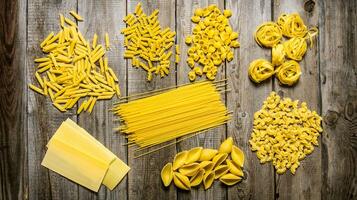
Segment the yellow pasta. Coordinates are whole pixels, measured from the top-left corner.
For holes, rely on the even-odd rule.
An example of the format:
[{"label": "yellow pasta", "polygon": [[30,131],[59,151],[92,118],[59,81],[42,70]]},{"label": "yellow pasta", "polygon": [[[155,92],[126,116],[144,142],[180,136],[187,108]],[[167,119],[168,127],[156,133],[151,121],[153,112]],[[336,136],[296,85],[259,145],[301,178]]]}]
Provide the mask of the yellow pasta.
[{"label": "yellow pasta", "polygon": [[188,57],[186,61],[190,68],[195,68],[193,67],[202,68],[201,73],[197,70],[188,72],[188,76],[191,81],[195,80],[197,76],[196,75],[200,76],[204,73],[208,80],[214,80],[218,71],[217,68],[226,61],[231,62],[234,57],[234,53],[231,48],[238,48],[240,45],[238,41],[238,33],[233,31],[229,24],[228,19],[232,13],[230,10],[224,10],[223,14],[216,5],[211,5],[205,8],[198,8],[194,11],[194,15],[192,16],[191,21],[196,24],[192,31],[192,35],[187,36],[185,39],[185,44],[192,46],[187,50]]},{"label": "yellow pasta", "polygon": [[107,32],[105,35],[105,40],[106,50],[109,50],[110,46],[109,36]]},{"label": "yellow pasta", "polygon": [[255,39],[257,43],[261,46],[268,47],[272,47],[280,42],[280,41],[282,37],[282,32],[280,28],[276,23],[272,22],[268,22],[261,24],[257,29],[255,33]]},{"label": "yellow pasta", "polygon": [[133,142],[142,148],[155,145],[192,133],[204,130],[227,122],[230,118],[226,108],[222,102],[219,94],[214,84],[209,82],[202,82],[196,84],[188,85],[180,87],[161,94],[121,104],[116,105],[113,109],[114,114],[119,115],[124,120],[125,124],[120,127],[121,132],[127,134],[129,142]]},{"label": "yellow pasta", "polygon": [[[258,59],[252,62],[251,63],[248,72],[249,76],[254,82],[258,83],[270,77],[275,74],[281,84],[291,86],[298,81],[301,74],[301,70],[299,65],[296,61],[301,61],[303,58],[307,50],[307,40],[309,40],[312,48],[313,41],[313,37],[317,35],[318,31],[316,27],[309,29],[307,28],[298,13],[288,14],[283,13],[278,17],[277,22],[266,22],[259,26],[255,34],[255,41],[261,46],[272,48],[272,64],[262,59]],[[283,36],[290,38],[286,41],[283,41]],[[277,69],[273,69],[276,65]]]},{"label": "yellow pasta", "polygon": [[262,108],[254,114],[253,130],[249,142],[252,151],[255,151],[257,156],[261,163],[272,162],[278,174],[281,174],[290,169],[291,173],[295,175],[296,169],[300,166],[300,161],[313,152],[314,146],[318,146],[318,137],[322,131],[321,122],[321,118],[315,111],[311,111],[307,108],[307,104],[304,102],[299,105],[298,100],[293,101],[289,98],[282,99],[273,91],[264,102]]},{"label": "yellow pasta", "polygon": [[297,62],[293,60],[290,60],[285,62],[276,69],[276,76],[280,82],[281,84],[288,85],[290,86],[294,84],[298,81],[301,74],[301,71],[300,66]]},{"label": "yellow pasta", "polygon": [[[31,89],[45,96],[49,96],[55,107],[64,112],[74,107],[81,98],[89,98],[89,100],[85,100],[79,107],[77,111],[78,114],[84,111],[92,112],[96,101],[99,100],[111,99],[114,94],[120,96],[120,92],[118,84],[118,79],[114,72],[108,65],[108,60],[105,56],[105,50],[101,44],[97,45],[97,35],[94,36],[92,46],[88,42],[79,31],[76,24],[72,21],[60,14],[61,30],[56,34],[51,32],[40,45],[46,56],[41,58],[37,58],[33,61],[38,64],[35,77],[40,87],[29,84]],[[76,13],[71,11],[71,15],[75,17],[79,22],[82,18]]]},{"label": "yellow pasta", "polygon": [[[176,187],[186,190],[190,190],[190,187],[199,186],[202,182],[206,190],[210,188],[215,179],[218,179],[225,184],[229,186],[234,185],[242,180],[244,176],[243,170],[244,160],[244,155],[243,151],[233,144],[233,138],[229,137],[220,145],[219,150],[221,153],[217,154],[218,150],[212,149],[204,149],[201,147],[197,147],[177,153],[174,158],[173,164],[170,162],[163,167],[161,171],[161,178],[165,187],[169,187],[173,178]],[[231,156],[231,160],[227,159]],[[174,175],[176,175],[176,182]]]},{"label": "yellow pasta", "polygon": [[79,14],[74,11],[70,11],[70,14],[78,21],[83,21],[83,19]]},{"label": "yellow pasta", "polygon": [[274,70],[274,66],[269,62],[263,59],[257,59],[250,63],[250,64],[248,72],[250,79],[257,83],[259,83],[269,78],[275,73]]},{"label": "yellow pasta", "polygon": [[[156,10],[147,16],[142,9],[141,3],[138,3],[133,14],[128,15],[122,20],[128,25],[121,32],[124,36],[124,45],[127,49],[124,53],[124,59],[132,59],[132,66],[144,69],[147,73],[147,81],[151,81],[153,77],[153,72],[155,71],[154,75],[159,75],[162,77],[169,75],[169,68],[171,63],[170,58],[173,55],[171,50],[174,44],[174,38],[176,33],[169,28],[162,30],[158,20],[159,11]],[[176,61],[178,64],[179,60],[178,54],[175,55]]]}]

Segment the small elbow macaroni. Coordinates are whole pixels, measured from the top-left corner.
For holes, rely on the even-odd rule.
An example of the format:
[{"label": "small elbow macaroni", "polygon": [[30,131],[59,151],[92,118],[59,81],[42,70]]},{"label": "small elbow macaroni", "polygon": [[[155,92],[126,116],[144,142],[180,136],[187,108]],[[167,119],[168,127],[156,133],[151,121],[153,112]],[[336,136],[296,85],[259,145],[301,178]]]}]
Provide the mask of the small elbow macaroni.
[{"label": "small elbow macaroni", "polygon": [[[254,60],[250,65],[248,73],[252,81],[258,83],[269,78],[275,74],[281,84],[291,86],[297,82],[301,73],[300,65],[296,61],[301,61],[307,50],[307,44],[306,40],[309,39],[312,47],[313,42],[312,38],[317,35],[318,31],[315,27],[308,29],[305,25],[299,14],[295,13],[291,14],[281,14],[276,22],[267,22],[260,25],[257,29],[254,36],[256,41],[260,46],[265,47],[272,48],[272,63],[264,60],[265,66],[270,66],[268,71],[267,68],[260,68],[264,70],[259,70],[259,63],[261,64],[263,59]],[[283,37],[290,38],[286,41],[282,41]],[[278,69],[274,69],[275,66]],[[273,70],[270,69],[272,66]]]},{"label": "small elbow macaroni", "polygon": [[255,151],[257,156],[261,163],[272,162],[278,174],[281,174],[290,169],[291,173],[295,175],[296,169],[300,166],[300,161],[313,152],[314,146],[318,146],[318,137],[322,131],[321,122],[322,118],[314,111],[309,110],[306,103],[302,102],[299,107],[298,100],[293,101],[289,98],[282,99],[273,91],[264,102],[261,110],[257,111],[254,115],[253,130],[249,142],[252,151]]},{"label": "small elbow macaroni", "polygon": [[[192,70],[188,74],[190,81],[194,81],[196,77],[205,74],[208,80],[214,80],[218,71],[218,67],[227,60],[228,62],[232,61],[234,57],[234,53],[230,48],[237,48],[241,45],[238,41],[238,33],[233,31],[227,19],[232,16],[232,11],[224,9],[223,14],[216,5],[211,5],[205,8],[197,8],[192,16],[191,21],[196,24],[192,31],[192,35],[187,36],[185,39],[185,43],[191,47],[188,50],[188,57],[186,61],[189,66]],[[197,70],[200,66],[202,66],[202,70]]]},{"label": "small elbow macaroni", "polygon": [[176,32],[172,31],[168,28],[162,30],[158,20],[159,11],[157,9],[148,16],[144,13],[140,2],[136,7],[134,14],[130,14],[125,17],[124,21],[128,26],[120,32],[125,35],[124,42],[126,49],[124,53],[124,58],[132,60],[132,67],[139,67],[147,71],[147,80],[151,81],[153,77],[153,73],[160,76],[161,78],[169,74],[169,69],[171,62],[169,58],[174,57],[176,63],[178,63],[180,59],[179,47],[176,44],[176,54],[172,55],[171,47],[174,46]]}]

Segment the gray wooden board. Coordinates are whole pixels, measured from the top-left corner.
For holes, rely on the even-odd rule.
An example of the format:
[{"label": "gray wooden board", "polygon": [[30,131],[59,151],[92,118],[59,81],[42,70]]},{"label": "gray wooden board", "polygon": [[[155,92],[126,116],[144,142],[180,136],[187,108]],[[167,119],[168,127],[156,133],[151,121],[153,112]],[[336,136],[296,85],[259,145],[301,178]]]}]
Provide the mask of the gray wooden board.
[{"label": "gray wooden board", "polygon": [[245,152],[246,160],[244,168],[245,179],[236,187],[229,188],[229,199],[235,199],[238,197],[242,199],[274,199],[274,172],[271,164],[260,165],[255,153],[250,150],[249,140],[252,128],[253,114],[261,108],[262,104],[262,100],[268,96],[272,89],[272,80],[270,79],[258,85],[253,83],[249,78],[247,73],[250,62],[259,58],[269,59],[271,55],[269,49],[261,48],[255,41],[253,35],[257,26],[266,21],[271,21],[271,2],[262,0],[256,0],[244,2],[227,1],[226,7],[235,13],[230,20],[234,30],[239,32],[239,40],[241,47],[235,51],[235,56],[233,61],[227,64],[227,76],[229,83],[229,87],[231,91],[227,93],[228,110],[233,111],[233,118],[228,124],[228,135],[233,137],[236,145],[240,147]]},{"label": "gray wooden board", "polygon": [[[282,175],[276,175],[276,196],[283,199],[321,199],[321,149],[320,147],[315,147],[314,152],[301,161],[301,165],[297,170],[295,175],[291,175],[290,171]],[[309,47],[302,61],[299,62],[302,72],[299,82],[293,87],[280,86],[278,79],[275,78],[274,83],[274,89],[280,96],[289,97],[294,100],[300,100],[300,102],[306,102],[310,110],[314,110],[321,114],[319,78],[318,57],[318,37],[314,39],[313,47]],[[308,11],[304,9],[304,2],[299,0],[293,0],[291,1],[274,1],[273,14],[275,20],[277,20],[281,13],[299,13],[305,23],[309,27],[318,26],[318,9],[316,9],[316,5],[313,7],[309,7]]]},{"label": "gray wooden board", "polygon": [[[133,11],[138,1],[113,0],[107,1],[63,1],[5,0],[0,3],[0,152],[0,199],[355,199],[357,195],[357,169],[356,165],[357,147],[357,125],[356,34],[356,1],[308,0],[303,1],[263,0],[244,1],[224,0],[174,0],[142,1],[144,11],[148,13],[157,8],[160,12],[160,23],[162,27],[169,27],[177,32],[176,40],[182,50],[180,64],[171,67],[169,76],[164,78],[155,77],[151,83],[146,81],[146,73],[141,70],[132,68],[130,62],[123,59],[123,37],[119,31],[126,26],[122,20],[125,15]],[[79,28],[90,41],[94,32],[98,34],[100,43],[104,42],[104,34],[108,31],[113,48],[106,54],[109,58],[109,64],[119,76],[122,95],[128,95],[181,84],[189,82],[187,74],[190,69],[185,62],[187,46],[183,39],[192,32],[193,25],[190,20],[194,9],[216,3],[222,9],[231,9],[233,13],[230,23],[234,31],[238,31],[241,47],[235,50],[234,60],[221,66],[217,79],[228,78],[228,87],[231,91],[223,94],[222,98],[233,115],[232,120],[226,125],[215,128],[205,133],[143,157],[135,159],[133,149],[122,145],[127,141],[122,134],[113,131],[119,124],[108,110],[115,100],[98,102],[91,115],[87,114],[75,115],[75,109],[66,113],[61,113],[52,106],[50,100],[28,89],[27,83],[37,84],[33,75],[35,70],[34,59],[42,56],[39,45],[49,32],[59,30],[59,12],[68,15],[70,10],[77,10],[86,21],[79,23]],[[254,112],[260,109],[263,100],[274,90],[287,97],[307,102],[309,107],[322,115],[324,131],[320,139],[320,146],[315,148],[314,152],[302,161],[295,175],[288,173],[279,176],[275,174],[271,164],[261,165],[255,154],[250,150],[248,141],[250,137]],[[127,177],[112,191],[102,187],[98,193],[94,193],[43,167],[40,164],[46,150],[46,144],[60,124],[68,117],[76,121],[132,168]],[[313,47],[309,49],[301,64],[303,74],[298,84],[291,88],[279,86],[277,79],[271,79],[259,85],[254,84],[248,79],[247,71],[250,61],[263,57],[269,60],[271,55],[270,50],[261,48],[254,41],[253,34],[257,26],[266,21],[274,20],[283,12],[299,12],[307,25],[316,25],[319,29],[319,34]],[[195,188],[190,192],[183,192],[172,185],[165,189],[160,180],[161,167],[172,160],[176,152],[199,146],[217,148],[224,139],[229,136],[233,137],[236,144],[244,150],[246,157],[244,172],[246,177],[240,184],[228,188],[217,182],[207,192],[201,187]]]}]

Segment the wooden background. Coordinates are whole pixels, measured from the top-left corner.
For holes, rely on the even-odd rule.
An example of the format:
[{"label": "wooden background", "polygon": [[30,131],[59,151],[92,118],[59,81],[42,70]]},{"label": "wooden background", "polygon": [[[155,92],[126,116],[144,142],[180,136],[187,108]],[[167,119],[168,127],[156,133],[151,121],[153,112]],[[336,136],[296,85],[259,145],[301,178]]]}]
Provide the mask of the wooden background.
[{"label": "wooden background", "polygon": [[[229,109],[235,113],[229,124],[211,130],[207,133],[193,138],[166,149],[135,160],[132,151],[121,145],[126,142],[123,136],[113,131],[116,124],[111,113],[105,111],[113,105],[111,101],[97,103],[91,115],[86,114],[76,115],[74,111],[63,114],[57,111],[51,104],[49,100],[29,90],[27,84],[34,81],[34,58],[41,56],[39,44],[50,31],[57,31],[59,27],[59,13],[67,14],[72,8],[85,18],[85,22],[79,24],[80,30],[89,39],[95,33],[102,36],[108,31],[114,46],[109,54],[109,65],[119,74],[122,94],[127,95],[189,82],[187,76],[189,69],[184,61],[186,57],[184,52],[181,57],[182,61],[176,66],[171,68],[170,75],[164,79],[156,78],[150,83],[146,82],[144,72],[134,69],[123,58],[123,37],[119,32],[126,25],[121,21],[127,13],[133,12],[138,0],[71,0],[0,0],[0,199],[159,199],[332,199],[357,199],[357,140],[356,37],[356,0],[325,1],[299,0],[153,0],[142,2],[145,13],[160,8],[160,25],[170,27],[177,32],[176,42],[181,45],[181,51],[185,52],[187,48],[183,39],[191,32],[192,26],[190,19],[195,8],[202,7],[215,3],[222,9],[230,9],[234,12],[230,22],[234,30],[240,32],[241,48],[235,50],[235,60],[220,67],[218,79],[226,77],[232,91],[224,94],[224,100]],[[309,107],[315,110],[323,116],[323,133],[319,140],[320,144],[313,153],[304,160],[294,176],[289,173],[282,175],[276,175],[271,164],[261,165],[255,155],[250,151],[248,143],[252,126],[252,114],[260,108],[262,101],[272,91],[276,91],[281,95],[308,102]],[[94,193],[48,170],[40,165],[46,150],[45,145],[61,122],[69,117],[86,129],[122,159],[129,164],[132,169],[129,174],[113,192],[102,187],[98,193]],[[314,47],[308,51],[301,64],[303,73],[299,82],[294,88],[281,87],[276,80],[272,79],[258,86],[254,85],[247,76],[248,65],[254,59],[262,57],[270,60],[270,51],[259,47],[253,39],[252,35],[256,27],[263,22],[276,19],[283,12],[299,12],[307,25],[317,25],[320,31]],[[218,148],[219,143],[229,136],[233,136],[234,140],[246,153],[245,173],[246,177],[240,184],[228,188],[223,186],[217,181],[212,188],[206,191],[201,187],[190,192],[178,191],[173,185],[166,190],[161,183],[160,176],[161,167],[167,162],[172,160],[176,152],[198,146]]]}]

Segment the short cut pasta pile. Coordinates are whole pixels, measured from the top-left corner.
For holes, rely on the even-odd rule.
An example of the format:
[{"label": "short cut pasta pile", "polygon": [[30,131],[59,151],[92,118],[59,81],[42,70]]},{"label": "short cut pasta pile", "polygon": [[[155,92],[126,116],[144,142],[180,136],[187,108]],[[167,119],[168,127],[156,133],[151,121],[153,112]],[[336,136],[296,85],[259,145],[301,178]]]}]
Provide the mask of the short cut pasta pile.
[{"label": "short cut pasta pile", "polygon": [[199,132],[225,123],[230,117],[224,104],[221,100],[221,97],[214,84],[209,82],[201,82],[194,84],[186,85],[160,94],[116,105],[113,109],[114,114],[118,115],[125,123],[118,129],[127,135],[129,143],[135,143],[141,148],[152,146],[189,134]]},{"label": "short cut pasta pile", "polygon": [[[257,83],[259,83],[269,78],[275,74],[281,84],[290,86],[294,84],[298,81],[301,74],[301,69],[298,62],[301,61],[307,50],[307,44],[306,40],[309,39],[312,47],[312,37],[316,35],[318,31],[315,27],[308,30],[299,14],[295,13],[291,14],[281,14],[276,22],[267,22],[260,25],[255,32],[255,40],[260,46],[265,47],[272,48],[272,63],[263,59],[258,59],[252,62],[249,67],[248,73],[251,80]],[[288,40],[284,42],[281,41],[284,35]]]},{"label": "short cut pasta pile", "polygon": [[[71,108],[82,98],[86,98],[79,107],[77,111],[78,114],[84,111],[91,113],[97,100],[111,99],[115,94],[120,97],[120,91],[118,83],[118,79],[114,72],[108,65],[108,60],[105,56],[105,50],[103,46],[97,43],[98,36],[95,34],[93,38],[92,44],[84,38],[78,28],[76,23],[60,14],[60,25],[61,29],[56,35],[53,31],[48,35],[40,45],[43,51],[47,56],[35,59],[38,64],[35,74],[39,87],[29,83],[29,87],[35,91],[45,96],[49,96],[52,101],[54,106],[61,111],[64,112]],[[82,17],[72,10],[70,13],[77,21],[83,21]],[[105,37],[106,44],[106,48],[109,49],[109,38],[107,33]]]},{"label": "short cut pasta pile", "polygon": [[206,191],[208,189],[213,185],[214,180],[219,179],[224,185],[232,186],[240,182],[244,176],[243,169],[245,157],[243,151],[232,143],[234,138],[230,137],[223,141],[218,150],[214,149],[205,149],[201,147],[196,147],[189,150],[180,152],[176,154],[172,163],[170,162],[163,167],[161,173],[161,178],[165,187],[167,187],[171,184],[172,180],[177,187],[183,190],[189,190],[193,187],[198,187],[202,182]]},{"label": "short cut pasta pile", "polygon": [[191,21],[196,24],[192,31],[192,35],[185,37],[185,43],[191,46],[188,50],[188,57],[186,61],[192,70],[188,74],[190,81],[194,81],[196,77],[205,74],[208,80],[214,80],[218,71],[219,66],[226,61],[231,62],[234,57],[234,53],[231,48],[237,48],[241,45],[238,41],[238,33],[233,31],[230,25],[228,19],[232,14],[232,10],[224,10],[223,14],[216,5],[211,5],[205,8],[197,8],[192,16]]},{"label": "short cut pasta pile", "polygon": [[259,158],[261,163],[272,162],[276,170],[280,175],[290,168],[291,173],[295,175],[296,169],[300,166],[300,161],[313,152],[314,146],[318,146],[318,138],[321,132],[323,131],[321,125],[321,117],[314,111],[308,110],[306,102],[302,102],[299,106],[298,100],[293,101],[289,98],[282,99],[273,91],[264,102],[261,110],[257,111],[254,115],[253,131],[250,140],[251,150],[256,152],[257,157]]},{"label": "short cut pasta pile", "polygon": [[[128,26],[120,32],[125,35],[124,42],[126,49],[124,53],[124,58],[132,60],[132,67],[141,68],[147,72],[147,80],[151,81],[154,74],[160,75],[161,78],[169,74],[169,70],[171,62],[169,58],[173,55],[171,49],[174,45],[176,32],[172,31],[168,28],[162,30],[158,18],[159,10],[155,10],[148,16],[143,12],[141,4],[139,2],[135,9],[134,14],[130,14],[125,17],[124,21]],[[179,53],[176,53],[176,59],[179,59]],[[175,49],[179,49],[178,45]]]}]

